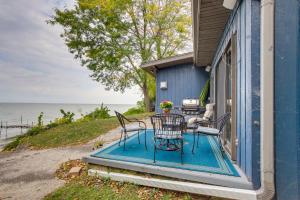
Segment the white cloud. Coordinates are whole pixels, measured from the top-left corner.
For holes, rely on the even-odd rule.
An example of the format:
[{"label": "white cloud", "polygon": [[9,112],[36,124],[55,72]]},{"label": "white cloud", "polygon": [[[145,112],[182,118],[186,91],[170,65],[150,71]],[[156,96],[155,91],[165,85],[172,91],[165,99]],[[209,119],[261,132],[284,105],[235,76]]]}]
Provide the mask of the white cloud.
[{"label": "white cloud", "polygon": [[102,85],[92,80],[89,76],[90,72],[85,68],[81,67],[78,61],[74,60],[63,41],[59,36],[61,32],[61,28],[57,26],[53,26],[46,24],[46,20],[53,14],[54,7],[64,8],[65,6],[70,7],[74,4],[72,0],[59,1],[60,0],[47,0],[43,1],[39,0],[14,0],[0,3],[0,95],[0,102],[31,102],[94,103],[104,102],[105,103],[134,103],[141,98],[138,88],[131,89],[122,94],[111,91],[106,91]]}]

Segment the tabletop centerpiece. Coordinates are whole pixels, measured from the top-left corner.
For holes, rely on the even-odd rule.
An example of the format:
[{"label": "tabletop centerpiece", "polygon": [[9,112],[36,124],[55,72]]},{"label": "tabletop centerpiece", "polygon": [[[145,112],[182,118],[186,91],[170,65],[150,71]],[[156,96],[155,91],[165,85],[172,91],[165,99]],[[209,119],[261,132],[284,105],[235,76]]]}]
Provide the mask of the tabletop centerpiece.
[{"label": "tabletop centerpiece", "polygon": [[165,114],[166,114],[170,113],[170,109],[171,110],[173,106],[173,102],[172,102],[168,100],[165,100],[160,103],[160,108],[162,109]]}]

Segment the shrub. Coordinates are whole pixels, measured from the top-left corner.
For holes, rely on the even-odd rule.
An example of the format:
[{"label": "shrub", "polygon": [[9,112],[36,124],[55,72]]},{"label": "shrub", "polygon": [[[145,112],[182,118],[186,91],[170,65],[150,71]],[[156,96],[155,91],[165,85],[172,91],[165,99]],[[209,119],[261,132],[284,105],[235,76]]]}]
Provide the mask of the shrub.
[{"label": "shrub", "polygon": [[109,111],[110,111],[107,106],[104,106],[103,103],[102,103],[100,108],[97,108],[92,112],[84,116],[84,119],[88,120],[95,119],[105,119],[110,118],[110,116]]},{"label": "shrub", "polygon": [[16,149],[20,143],[21,137],[19,136],[15,138],[15,140],[9,143],[4,146],[3,151],[10,151]]},{"label": "shrub", "polygon": [[146,109],[145,110],[145,106],[144,101],[138,101],[137,104],[137,106],[132,108],[129,108],[125,113],[124,111],[124,115],[131,115],[144,113]]},{"label": "shrub", "polygon": [[26,134],[30,136],[36,135],[39,134],[43,129],[44,131],[44,127],[40,126],[36,126],[32,127],[32,128],[28,130]]},{"label": "shrub", "polygon": [[69,123],[73,122],[75,114],[70,112],[66,112],[62,109],[60,109],[60,111],[63,116],[63,117],[58,120],[59,121],[61,121],[61,123]]},{"label": "shrub", "polygon": [[129,108],[125,113],[124,111],[124,115],[131,115],[144,113],[144,110],[141,109],[136,107],[132,107],[134,108]]},{"label": "shrub", "polygon": [[74,118],[75,114],[71,112],[66,112],[62,109],[60,109],[60,111],[63,116],[61,118],[57,118],[52,122],[47,125],[46,125],[45,129],[48,129],[56,127],[59,125],[64,124],[68,124],[73,122],[74,120]]},{"label": "shrub", "polygon": [[44,114],[42,111],[38,117],[38,125],[36,125],[40,127],[43,126],[43,120],[42,119]]}]

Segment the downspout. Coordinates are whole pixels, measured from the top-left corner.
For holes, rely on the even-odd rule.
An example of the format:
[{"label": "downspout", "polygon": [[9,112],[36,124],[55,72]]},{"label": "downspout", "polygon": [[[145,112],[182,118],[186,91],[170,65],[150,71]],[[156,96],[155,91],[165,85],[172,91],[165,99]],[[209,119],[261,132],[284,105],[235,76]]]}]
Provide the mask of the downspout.
[{"label": "downspout", "polygon": [[261,73],[260,77],[261,85],[261,138],[260,144],[261,144],[260,150],[261,160],[261,188],[257,192],[257,199],[272,199],[275,193],[274,176],[274,0],[261,0],[261,31],[260,35],[261,39],[261,51],[260,55],[261,63]]}]

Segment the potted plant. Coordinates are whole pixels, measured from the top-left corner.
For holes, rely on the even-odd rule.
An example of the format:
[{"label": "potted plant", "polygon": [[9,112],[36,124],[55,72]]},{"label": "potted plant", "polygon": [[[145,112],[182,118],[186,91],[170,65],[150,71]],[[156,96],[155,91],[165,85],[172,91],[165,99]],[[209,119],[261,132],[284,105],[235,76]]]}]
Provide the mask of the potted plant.
[{"label": "potted plant", "polygon": [[164,111],[163,112],[166,114],[170,113],[170,109],[171,110],[173,106],[173,102],[166,100],[164,102],[163,100],[160,104],[160,108]]}]

